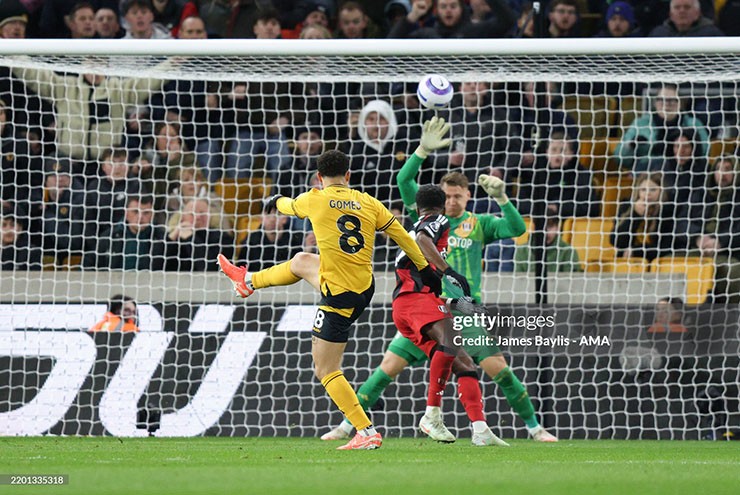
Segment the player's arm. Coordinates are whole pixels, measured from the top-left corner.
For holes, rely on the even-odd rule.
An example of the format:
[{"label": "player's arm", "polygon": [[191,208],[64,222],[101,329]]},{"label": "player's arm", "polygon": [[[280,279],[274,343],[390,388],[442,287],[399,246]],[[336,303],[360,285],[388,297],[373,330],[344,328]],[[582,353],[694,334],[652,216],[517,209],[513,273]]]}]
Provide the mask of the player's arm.
[{"label": "player's arm", "polygon": [[452,283],[459,286],[466,296],[470,296],[470,287],[466,278],[451,268],[446,262],[437,249],[434,239],[423,230],[417,234],[416,241],[422,253],[428,262],[435,266],[440,274],[449,277],[448,280]]},{"label": "player's arm", "polygon": [[378,231],[384,231],[403,251],[418,269],[424,284],[430,287],[431,291],[437,294],[441,294],[442,289],[441,278],[434,270],[427,261],[413,237],[408,233],[393,215],[393,214],[378,202],[377,204],[382,208],[379,218],[379,226],[376,227]]},{"label": "player's arm", "polygon": [[419,188],[416,178],[420,169],[421,165],[431,152],[449,146],[451,141],[449,138],[445,138],[451,126],[444,119],[435,117],[423,123],[423,130],[420,144],[415,151],[404,164],[398,174],[396,179],[402,199],[409,215],[414,221],[418,220],[418,214],[416,210],[415,198]]},{"label": "player's arm", "polygon": [[295,216],[302,219],[307,217],[309,209],[308,207],[309,200],[308,193],[304,193],[295,198],[295,199],[278,194],[271,197],[265,204],[264,211],[268,212],[275,208],[284,215]]},{"label": "player's arm", "polygon": [[526,225],[521,215],[516,208],[510,201],[505,192],[505,183],[500,179],[493,176],[484,175],[479,176],[479,183],[486,193],[496,201],[501,209],[503,217],[499,218],[491,215],[482,215],[479,217],[482,222],[487,242],[491,242],[495,240],[518,237],[526,231]]}]

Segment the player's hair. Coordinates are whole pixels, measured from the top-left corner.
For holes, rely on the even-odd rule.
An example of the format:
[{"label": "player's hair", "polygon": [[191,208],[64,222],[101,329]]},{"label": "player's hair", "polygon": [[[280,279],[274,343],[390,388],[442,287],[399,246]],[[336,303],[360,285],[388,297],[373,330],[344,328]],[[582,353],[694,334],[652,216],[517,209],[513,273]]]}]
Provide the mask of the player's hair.
[{"label": "player's hair", "polygon": [[441,187],[434,185],[424,185],[419,188],[415,198],[416,204],[419,211],[427,209],[444,209],[445,206],[446,196]]},{"label": "player's hair", "polygon": [[116,315],[121,316],[123,305],[127,302],[132,302],[136,306],[136,302],[132,297],[126,296],[122,294],[118,294],[113,296],[110,300],[108,304],[108,311]]},{"label": "player's hair", "polygon": [[324,177],[340,177],[345,175],[349,170],[350,161],[348,156],[344,153],[338,150],[329,150],[320,155],[317,161],[318,172]]},{"label": "player's hair", "polygon": [[458,186],[467,189],[469,188],[469,180],[463,173],[459,172],[449,172],[443,176],[440,182],[440,185]]}]

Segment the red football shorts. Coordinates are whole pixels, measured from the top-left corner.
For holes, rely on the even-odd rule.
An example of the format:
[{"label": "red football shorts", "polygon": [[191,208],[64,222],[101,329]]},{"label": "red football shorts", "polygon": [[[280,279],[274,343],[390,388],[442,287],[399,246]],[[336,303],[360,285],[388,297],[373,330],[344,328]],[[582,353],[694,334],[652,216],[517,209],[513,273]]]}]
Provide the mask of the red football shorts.
[{"label": "red football shorts", "polygon": [[392,312],[394,323],[402,335],[410,340],[429,357],[437,342],[422,334],[422,330],[425,326],[438,321],[452,318],[443,300],[432,293],[409,292],[400,295],[392,302]]}]

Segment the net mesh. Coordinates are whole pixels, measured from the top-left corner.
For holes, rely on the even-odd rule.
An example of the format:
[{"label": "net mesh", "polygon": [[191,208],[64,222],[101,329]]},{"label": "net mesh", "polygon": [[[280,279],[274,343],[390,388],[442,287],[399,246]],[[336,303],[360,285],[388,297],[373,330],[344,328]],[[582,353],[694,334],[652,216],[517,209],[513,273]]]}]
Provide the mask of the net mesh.
[{"label": "net mesh", "polygon": [[[419,106],[415,86],[425,73],[444,73],[456,86],[451,108],[435,112],[451,122],[451,147],[432,154],[420,168],[419,184],[436,183],[449,171],[460,171],[471,181],[469,212],[500,215],[498,206],[474,184],[481,172],[501,176],[528,229],[517,239],[492,240],[491,233],[452,248],[482,251],[482,298],[492,315],[552,316],[555,325],[495,325],[492,331],[510,367],[526,386],[540,422],[562,438],[718,438],[738,424],[740,258],[740,197],[737,165],[739,56],[709,53],[702,55],[506,56],[414,57],[350,56],[212,57],[72,56],[0,57],[0,124],[2,144],[2,274],[0,296],[0,434],[227,435],[318,435],[342,419],[312,374],[309,334],[319,296],[306,284],[261,290],[244,304],[235,301],[214,262],[219,251],[256,271],[286,260],[299,251],[317,252],[309,223],[261,213],[263,200],[276,192],[294,197],[316,183],[316,157],[334,147],[351,155],[352,184],[378,198],[410,228],[395,177],[418,144],[423,121],[436,114]],[[378,233],[374,261],[377,284],[375,301],[355,326],[344,361],[345,374],[356,388],[369,377],[396,331],[389,311],[396,246]],[[388,435],[413,435],[426,395],[426,364],[401,373],[370,413]],[[502,437],[527,436],[522,422],[485,366],[481,374],[487,418]],[[465,413],[448,388],[444,418],[455,434],[470,434]],[[536,237],[546,240],[545,287],[536,275]]]}]

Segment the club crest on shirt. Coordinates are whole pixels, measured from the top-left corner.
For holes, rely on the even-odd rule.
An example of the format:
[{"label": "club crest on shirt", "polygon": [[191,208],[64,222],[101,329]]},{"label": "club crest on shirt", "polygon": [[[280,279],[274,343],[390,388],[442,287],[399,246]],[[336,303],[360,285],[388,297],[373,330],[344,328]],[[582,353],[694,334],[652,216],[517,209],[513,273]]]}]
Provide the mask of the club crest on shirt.
[{"label": "club crest on shirt", "polygon": [[459,237],[468,237],[474,229],[477,223],[477,218],[471,215],[471,216],[463,221],[455,230],[455,234]]}]

